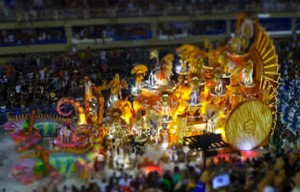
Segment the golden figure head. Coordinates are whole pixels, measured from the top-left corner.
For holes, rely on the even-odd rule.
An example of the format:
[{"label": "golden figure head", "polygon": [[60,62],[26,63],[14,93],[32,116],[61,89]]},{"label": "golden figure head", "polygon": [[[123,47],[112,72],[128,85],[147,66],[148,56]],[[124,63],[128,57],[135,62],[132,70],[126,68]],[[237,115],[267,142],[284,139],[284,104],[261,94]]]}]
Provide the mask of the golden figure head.
[{"label": "golden figure head", "polygon": [[178,75],[177,81],[178,79],[178,84],[183,84],[185,79],[186,78],[182,75]]},{"label": "golden figure head", "polygon": [[163,94],[161,97],[162,104],[163,103],[168,103],[169,101],[169,95],[167,94]]}]

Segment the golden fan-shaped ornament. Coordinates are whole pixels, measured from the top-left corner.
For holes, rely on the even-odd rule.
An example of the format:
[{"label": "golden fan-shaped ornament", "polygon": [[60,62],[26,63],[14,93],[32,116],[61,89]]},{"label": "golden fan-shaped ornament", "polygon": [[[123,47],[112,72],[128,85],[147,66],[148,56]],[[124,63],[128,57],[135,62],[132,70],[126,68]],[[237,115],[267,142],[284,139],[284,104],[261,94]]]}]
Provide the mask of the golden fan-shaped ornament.
[{"label": "golden fan-shaped ornament", "polygon": [[255,75],[254,79],[261,84],[260,85],[259,88],[263,96],[262,100],[269,106],[272,112],[273,119],[272,134],[275,128],[277,109],[277,94],[278,94],[277,90],[279,86],[280,73],[277,71],[279,70],[278,59],[275,48],[273,42],[270,37],[262,26],[257,21],[255,25],[255,37],[252,45],[249,51],[250,58],[254,61],[255,65]]},{"label": "golden fan-shaped ornament", "polygon": [[232,146],[237,149],[244,150],[249,150],[257,146],[266,139],[269,135],[272,125],[272,112],[269,106],[261,101],[257,100],[249,100],[237,106],[232,112],[228,118],[226,124],[225,131],[226,141]]},{"label": "golden fan-shaped ornament", "polygon": [[[279,85],[278,81],[280,77],[280,73],[278,73],[279,67],[278,63],[278,59],[273,42],[262,26],[257,23],[256,22],[255,28],[256,26],[256,35],[254,41],[254,42],[251,47],[249,53],[250,58],[255,61],[255,76],[257,81],[261,81],[263,84],[262,80],[267,80],[271,81],[272,84],[275,89],[276,92]],[[260,78],[263,77],[263,79]]]}]

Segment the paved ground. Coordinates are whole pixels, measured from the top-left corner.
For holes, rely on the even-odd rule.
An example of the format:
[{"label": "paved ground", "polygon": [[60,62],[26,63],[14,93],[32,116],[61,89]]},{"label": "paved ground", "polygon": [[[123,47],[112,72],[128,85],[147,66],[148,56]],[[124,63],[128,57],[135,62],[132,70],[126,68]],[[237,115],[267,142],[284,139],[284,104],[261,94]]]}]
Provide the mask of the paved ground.
[{"label": "paved ground", "polygon": [[[38,192],[42,191],[42,187],[48,185],[49,178],[48,177],[41,180],[35,182],[29,185],[22,185],[15,179],[10,174],[13,162],[20,159],[21,153],[15,152],[16,144],[10,137],[6,135],[0,130],[0,191],[5,188],[7,192],[31,192],[35,189],[38,189]],[[88,184],[81,180],[74,175],[67,176],[62,176],[57,185],[59,191],[62,191],[63,186],[65,185],[69,186],[74,185],[78,187],[78,188],[86,184]],[[101,173],[96,174],[94,179],[87,182],[99,182],[104,175],[110,175],[114,172],[113,170],[105,169],[104,172],[99,172]],[[47,147],[47,141],[42,143],[43,147]]]},{"label": "paved ground", "polygon": [[[42,186],[48,186],[49,178],[45,178],[29,185],[25,186],[21,184],[10,175],[11,170],[13,162],[20,159],[20,153],[15,151],[16,145],[10,138],[9,136],[5,135],[0,131],[0,189],[5,188],[7,192],[32,192],[33,188],[34,189],[40,188],[36,192],[42,191]],[[62,176],[60,180],[58,181],[57,186],[60,192],[62,189],[64,185],[70,186],[74,185],[79,188],[86,183],[78,178],[74,174],[69,176]],[[159,161],[160,157],[162,156],[162,152],[161,148],[147,146],[145,152],[144,156],[137,158],[140,160],[147,158],[151,159],[155,162]],[[110,176],[115,171],[107,168],[95,175],[94,179],[89,182],[99,182],[103,176]],[[174,165],[172,163],[166,164],[168,163],[162,165],[163,169],[172,170]],[[135,175],[135,170],[131,170],[128,174]],[[186,165],[182,162],[179,166],[183,169]],[[43,143],[43,147],[47,147],[47,141]]]}]

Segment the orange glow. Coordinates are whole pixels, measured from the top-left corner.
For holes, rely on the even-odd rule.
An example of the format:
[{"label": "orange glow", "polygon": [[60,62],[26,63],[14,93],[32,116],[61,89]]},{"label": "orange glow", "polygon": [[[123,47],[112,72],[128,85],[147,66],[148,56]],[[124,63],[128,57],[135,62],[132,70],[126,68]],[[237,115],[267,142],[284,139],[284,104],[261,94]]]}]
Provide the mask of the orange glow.
[{"label": "orange glow", "polygon": [[86,118],[84,113],[82,113],[77,116],[79,116],[78,119],[79,117],[78,124],[79,125],[87,124],[86,123]]}]

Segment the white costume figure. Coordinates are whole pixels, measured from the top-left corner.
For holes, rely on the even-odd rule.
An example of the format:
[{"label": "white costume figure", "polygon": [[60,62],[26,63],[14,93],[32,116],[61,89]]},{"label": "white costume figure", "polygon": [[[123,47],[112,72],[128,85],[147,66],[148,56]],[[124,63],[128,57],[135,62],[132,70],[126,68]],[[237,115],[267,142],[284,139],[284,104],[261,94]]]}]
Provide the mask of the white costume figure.
[{"label": "white costume figure", "polygon": [[163,119],[164,117],[167,121],[169,119],[170,107],[169,95],[168,94],[164,94],[163,96],[162,94],[161,101],[162,109],[162,113]]},{"label": "white costume figure", "polygon": [[151,87],[153,87],[155,84],[155,78],[152,70],[149,76],[148,82]]},{"label": "white costume figure", "polygon": [[96,98],[94,97],[92,97],[89,102],[90,105],[89,112],[91,115],[96,115],[97,113],[98,108],[98,104]]},{"label": "white costume figure", "polygon": [[61,138],[61,143],[65,142],[64,141],[64,137],[63,128],[61,128],[59,132],[59,134]]},{"label": "white costume figure", "polygon": [[187,72],[189,69],[189,63],[186,61],[182,61],[181,59],[181,72]]},{"label": "white costume figure", "polygon": [[127,169],[132,167],[132,162],[131,164],[132,160],[131,162],[130,158],[128,154],[125,156],[124,163],[124,168]]},{"label": "white costume figure", "polygon": [[142,116],[141,112],[140,114],[139,112],[138,117],[136,121],[134,127],[133,125],[133,129],[137,134],[140,139],[142,136],[145,125],[145,116]]},{"label": "white costume figure", "polygon": [[207,122],[207,126],[206,124],[207,127],[206,128],[208,133],[212,133],[213,132],[215,127],[214,126],[214,122],[212,117],[208,119]]},{"label": "white costume figure", "polygon": [[70,138],[71,132],[70,130],[66,128],[64,132],[65,138],[66,138],[66,142],[69,143],[70,142]]},{"label": "white costume figure", "polygon": [[108,149],[106,152],[106,164],[109,164],[110,162],[110,160],[112,155],[110,150]]},{"label": "white costume figure", "polygon": [[70,138],[71,132],[65,125],[62,129],[61,127],[60,134],[62,143],[69,143],[70,142]]},{"label": "white costume figure", "polygon": [[197,104],[198,102],[198,97],[197,90],[193,90],[191,96],[191,103],[193,104]]},{"label": "white costume figure", "polygon": [[117,168],[117,164],[118,156],[115,152],[113,155],[113,168],[116,169]]},{"label": "white costume figure", "polygon": [[134,127],[134,131],[138,134],[138,138],[141,138],[142,137],[143,127],[138,125],[137,125],[135,126]]},{"label": "white costume figure", "polygon": [[191,85],[192,92],[190,96],[191,98],[191,103],[193,104],[197,104],[198,102],[198,97],[199,85],[200,81],[199,78],[195,77],[193,77],[190,85]]},{"label": "white costume figure", "polygon": [[233,73],[233,72],[236,68],[237,67],[236,63],[230,60],[226,63],[227,68],[226,66],[227,70],[228,73]]},{"label": "white costume figure", "polygon": [[121,82],[120,78],[118,74],[116,74],[113,80],[112,79],[108,85],[109,88],[110,86],[110,92],[111,90],[110,96],[108,102],[108,107],[113,107],[114,103],[119,100],[119,98],[121,94]]},{"label": "white costume figure", "polygon": [[247,63],[246,67],[243,70],[243,76],[242,74],[243,80],[243,84],[247,86],[249,86],[253,85],[253,64],[252,60],[249,60]]},{"label": "white costume figure", "polygon": [[117,156],[117,162],[119,167],[117,168],[119,168],[123,167],[125,158],[124,154],[124,150],[121,148],[120,147],[120,152]]},{"label": "white costume figure", "polygon": [[109,108],[114,106],[114,103],[119,100],[118,95],[111,94],[109,98],[108,103],[107,103]]},{"label": "white costume figure", "polygon": [[84,85],[85,91],[85,93],[88,94],[92,94],[91,91],[92,91],[91,86],[92,86],[92,82],[86,77],[85,76],[86,80]]},{"label": "white costume figure", "polygon": [[215,87],[215,92],[218,94],[223,94],[224,93],[224,89],[222,79],[219,78],[218,81],[218,83]]}]

